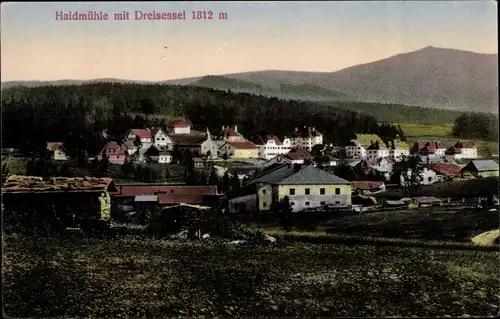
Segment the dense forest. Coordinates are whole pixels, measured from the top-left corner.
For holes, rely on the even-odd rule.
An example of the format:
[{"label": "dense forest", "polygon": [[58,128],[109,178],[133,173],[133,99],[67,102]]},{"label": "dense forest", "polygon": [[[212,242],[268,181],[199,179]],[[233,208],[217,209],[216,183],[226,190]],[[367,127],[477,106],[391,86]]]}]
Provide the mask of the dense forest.
[{"label": "dense forest", "polygon": [[320,104],[300,101],[282,100],[247,94],[239,94],[192,86],[174,86],[147,84],[94,83],[90,84],[64,86],[18,87],[2,90],[3,144],[7,147],[14,147],[30,150],[37,150],[47,141],[63,141],[70,152],[86,150],[90,153],[97,153],[104,146],[105,140],[103,134],[118,140],[131,128],[143,128],[153,126],[164,126],[171,118],[185,118],[191,121],[195,129],[202,131],[208,128],[213,132],[219,131],[222,125],[237,124],[242,134],[249,138],[257,134],[270,133],[283,137],[292,133],[295,127],[309,125],[323,133],[326,142],[340,144],[345,143],[357,133],[372,133],[379,134],[386,139],[394,138],[396,134],[405,136],[401,129],[388,124],[380,125],[375,117],[344,108],[326,107]]},{"label": "dense forest", "polygon": [[465,113],[456,118],[454,124],[452,134],[454,136],[464,138],[476,138],[486,140],[497,141],[499,136],[499,117],[491,114],[469,113]]}]

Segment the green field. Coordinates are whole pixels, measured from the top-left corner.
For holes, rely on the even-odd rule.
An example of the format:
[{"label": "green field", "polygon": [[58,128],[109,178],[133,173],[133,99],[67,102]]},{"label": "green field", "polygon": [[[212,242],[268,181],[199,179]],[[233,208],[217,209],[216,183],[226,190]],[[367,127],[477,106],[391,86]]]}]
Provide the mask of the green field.
[{"label": "green field", "polygon": [[64,240],[14,235],[4,235],[3,285],[4,311],[10,317],[155,317],[194,316],[250,317],[271,316],[282,317],[419,316],[493,316],[497,314],[499,298],[498,253],[389,247],[333,245],[292,244],[273,247],[251,246],[229,246],[212,242],[176,242],[163,240],[124,238],[111,240],[74,238]]},{"label": "green field", "polygon": [[[422,141],[438,140],[444,143],[448,147],[453,145],[460,139],[451,135],[452,129],[452,124],[438,125],[409,124],[407,123],[395,123],[400,125],[404,133],[410,147],[417,141],[421,140]],[[499,147],[497,141],[473,140],[477,144],[479,155],[483,157],[488,157],[492,154],[498,154]]]}]

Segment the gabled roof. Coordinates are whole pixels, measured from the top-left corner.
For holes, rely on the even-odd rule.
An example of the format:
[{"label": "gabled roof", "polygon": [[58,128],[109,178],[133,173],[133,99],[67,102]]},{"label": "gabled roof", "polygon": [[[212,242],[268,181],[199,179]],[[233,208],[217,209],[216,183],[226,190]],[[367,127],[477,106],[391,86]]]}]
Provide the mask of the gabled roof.
[{"label": "gabled roof", "polygon": [[273,169],[266,171],[261,174],[257,175],[253,181],[255,183],[273,183],[278,181],[294,173],[295,169],[293,164],[283,164]]},{"label": "gabled roof", "polygon": [[125,155],[125,149],[116,142],[114,141],[110,141],[112,142],[108,142],[101,152],[101,154],[105,152],[105,150],[111,149],[116,150],[118,150],[119,151],[112,154],[115,155]]},{"label": "gabled roof", "polygon": [[437,164],[430,164],[424,165],[424,166],[433,171],[439,174],[447,176],[458,176],[461,170],[461,168],[457,165],[452,164],[448,163],[439,163]]},{"label": "gabled roof", "polygon": [[67,177],[52,177],[46,178],[35,176],[25,176],[13,175],[8,177],[2,188],[2,193],[26,193],[71,192],[97,192],[109,190],[110,191],[115,191],[116,189],[112,179],[108,178],[80,177],[71,178]]},{"label": "gabled roof", "polygon": [[311,154],[305,149],[301,147],[297,147],[292,149],[286,154],[284,156],[289,159],[292,160],[313,160],[313,158]]},{"label": "gabled roof", "polygon": [[248,141],[244,141],[240,142],[228,142],[226,143],[237,149],[257,149],[258,147],[254,144]]},{"label": "gabled roof", "polygon": [[276,184],[285,185],[308,185],[312,184],[317,185],[350,185],[350,182],[334,175],[323,170],[317,168],[311,165],[307,165],[301,168],[298,172],[292,174],[274,183]]},{"label": "gabled roof", "polygon": [[197,135],[191,134],[185,134],[181,135],[174,135],[170,136],[171,140],[178,146],[199,146],[204,143],[207,139],[206,135],[196,134]]},{"label": "gabled roof", "polygon": [[474,148],[476,147],[474,142],[469,140],[459,140],[454,146],[454,147],[459,149],[464,148]]},{"label": "gabled roof", "polygon": [[468,171],[471,167],[471,166],[476,169],[475,170],[479,172],[492,171],[498,171],[499,169],[499,164],[496,162],[492,160],[473,160],[470,162],[461,170]]},{"label": "gabled roof", "polygon": [[277,136],[273,135],[265,135],[261,136],[258,136],[251,141],[256,145],[266,145],[268,141],[275,141],[273,142],[277,145],[282,145],[282,142]]},{"label": "gabled roof", "polygon": [[168,127],[171,128],[185,128],[190,127],[189,123],[185,122],[187,121],[177,120],[179,121],[174,121],[169,124]]},{"label": "gabled roof", "polygon": [[47,142],[47,150],[53,152],[57,150],[63,150],[64,152],[63,143],[64,142]]},{"label": "gabled roof", "polygon": [[151,131],[152,133],[153,138],[155,136],[157,136],[155,135],[159,133],[157,132],[162,132],[164,135],[168,137],[168,136],[165,131],[162,130],[164,129],[159,128],[155,128]]},{"label": "gabled roof", "polygon": [[143,153],[147,155],[152,154],[158,154],[169,153],[168,151],[164,149],[157,145],[153,144]]},{"label": "gabled roof", "polygon": [[153,137],[152,135],[152,131],[148,129],[133,129],[131,130],[133,134],[142,139],[149,139]]}]

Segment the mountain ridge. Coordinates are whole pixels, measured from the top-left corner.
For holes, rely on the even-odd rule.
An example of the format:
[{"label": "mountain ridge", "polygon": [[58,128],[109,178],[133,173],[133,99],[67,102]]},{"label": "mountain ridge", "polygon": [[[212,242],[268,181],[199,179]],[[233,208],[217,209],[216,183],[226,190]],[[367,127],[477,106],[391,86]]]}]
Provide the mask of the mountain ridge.
[{"label": "mountain ridge", "polygon": [[[267,70],[222,74],[215,77],[235,80],[233,89],[240,90],[242,81],[256,84],[262,87],[261,93],[257,88],[245,93],[260,94],[269,94],[284,86],[302,86],[306,85],[344,94],[352,100],[367,102],[400,104],[466,111],[498,112],[498,53],[480,53],[458,49],[427,46],[418,50],[400,53],[383,59],[347,67],[336,71],[326,72]],[[85,80],[33,81],[18,81],[2,82],[2,88],[17,85],[33,86],[53,84],[57,85],[96,82],[151,83],[175,85],[195,85],[206,82],[206,78],[214,75],[158,81],[124,80],[112,78]],[[232,89],[230,81],[223,80],[225,89]],[[214,89],[219,89],[215,84]]]}]

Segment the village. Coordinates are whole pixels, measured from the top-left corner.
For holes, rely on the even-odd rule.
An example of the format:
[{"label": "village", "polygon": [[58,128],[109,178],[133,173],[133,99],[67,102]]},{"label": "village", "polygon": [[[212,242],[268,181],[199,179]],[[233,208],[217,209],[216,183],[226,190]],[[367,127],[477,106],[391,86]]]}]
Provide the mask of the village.
[{"label": "village", "polygon": [[[169,167],[173,165],[185,165],[184,176],[201,172],[207,175],[216,174],[215,180],[195,185],[191,183],[147,183],[121,182],[108,176],[90,177],[66,177],[60,176],[42,177],[11,174],[3,182],[4,207],[17,210],[22,206],[38,207],[51,199],[57,213],[65,216],[68,227],[76,222],[68,220],[70,214],[81,220],[96,219],[110,220],[124,212],[137,214],[144,224],[148,212],[155,212],[177,205],[197,205],[201,207],[219,208],[224,207],[232,214],[255,215],[274,213],[285,198],[292,212],[302,212],[312,210],[360,212],[388,206],[430,205],[452,200],[466,200],[452,194],[446,198],[411,196],[411,190],[426,185],[449,183],[456,181],[500,176],[498,163],[492,160],[482,160],[473,141],[458,141],[453,145],[447,146],[438,141],[419,141],[410,146],[398,138],[385,142],[375,134],[358,134],[348,145],[340,146],[324,143],[322,134],[313,127],[295,128],[294,133],[281,139],[274,135],[256,136],[249,140],[238,131],[238,126],[222,126],[220,132],[212,134],[208,129],[204,132],[193,130],[188,121],[177,121],[169,124],[166,131],[161,128],[131,129],[121,141],[109,141],[102,151],[88,160],[113,166],[133,165]],[[52,161],[61,163],[72,161],[62,142],[47,142],[46,149]],[[392,189],[406,189],[405,197],[379,202],[371,195],[384,193]],[[90,219],[84,207],[96,207],[98,214]],[[231,185],[220,186],[221,179]],[[82,201],[87,201],[86,205],[74,206]],[[476,202],[480,203],[481,197],[473,197]],[[66,196],[69,190],[74,196]],[[418,172],[416,178],[411,170]]]}]

